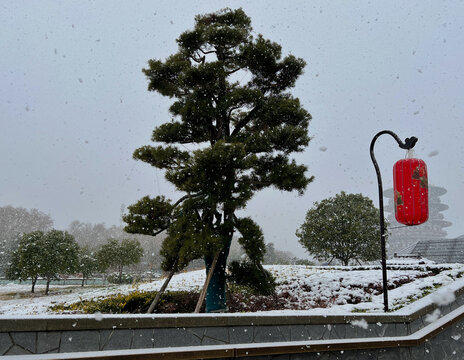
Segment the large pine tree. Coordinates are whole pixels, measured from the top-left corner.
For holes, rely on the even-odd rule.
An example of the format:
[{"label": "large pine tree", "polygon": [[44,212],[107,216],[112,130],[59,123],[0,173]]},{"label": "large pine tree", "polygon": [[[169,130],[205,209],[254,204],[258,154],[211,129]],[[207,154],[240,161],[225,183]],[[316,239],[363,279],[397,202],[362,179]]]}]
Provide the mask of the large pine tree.
[{"label": "large pine tree", "polygon": [[[291,152],[302,152],[309,142],[307,130],[311,116],[288,91],[302,73],[306,62],[291,55],[282,58],[280,45],[265,39],[260,35],[253,37],[250,18],[241,9],[235,10],[225,9],[215,13],[196,16],[194,29],[182,33],[177,40],[179,50],[164,61],[150,59],[148,68],[143,70],[149,81],[148,89],[174,99],[169,111],[174,119],[155,128],[151,139],[159,145],[141,147],[135,151],[134,158],[166,171],[166,179],[185,195],[174,203],[161,196],[154,198],[145,197],[129,208],[129,213],[124,218],[127,232],[155,235],[167,229],[167,236],[163,244],[164,270],[179,270],[194,259],[204,257],[207,271],[212,267],[213,259],[217,260],[206,294],[206,312],[226,310],[225,279],[226,262],[233,233],[237,230],[241,236],[239,240],[252,262],[259,268],[265,251],[263,236],[259,226],[249,218],[237,218],[236,211],[244,208],[256,191],[272,186],[280,190],[302,192],[313,179],[305,175],[307,168],[289,157]],[[193,144],[197,150],[189,151],[181,144]]]}]

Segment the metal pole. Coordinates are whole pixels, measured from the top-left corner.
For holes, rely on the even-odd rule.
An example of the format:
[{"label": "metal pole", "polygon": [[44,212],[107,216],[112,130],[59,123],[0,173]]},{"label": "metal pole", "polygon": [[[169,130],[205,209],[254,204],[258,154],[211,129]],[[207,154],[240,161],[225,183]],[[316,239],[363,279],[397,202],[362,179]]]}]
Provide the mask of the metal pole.
[{"label": "metal pole", "polygon": [[382,180],[380,171],[376,160],[374,154],[374,148],[375,142],[377,138],[384,134],[388,134],[392,136],[397,142],[400,148],[408,150],[414,147],[418,139],[416,137],[406,138],[404,144],[401,140],[395,133],[389,130],[383,130],[375,135],[371,142],[370,149],[370,155],[376,171],[378,183],[379,195],[380,228],[381,251],[382,263],[383,290],[384,304],[384,311],[388,313],[388,294],[387,277],[386,258],[385,235],[385,222],[384,217],[383,194]]}]

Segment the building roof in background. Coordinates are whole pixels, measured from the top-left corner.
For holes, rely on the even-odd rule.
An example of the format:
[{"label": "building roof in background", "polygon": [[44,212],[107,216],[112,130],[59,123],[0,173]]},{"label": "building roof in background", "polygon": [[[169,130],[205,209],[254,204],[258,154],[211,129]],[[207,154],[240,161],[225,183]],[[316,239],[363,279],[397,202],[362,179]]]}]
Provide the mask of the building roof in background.
[{"label": "building roof in background", "polygon": [[454,239],[423,240],[419,241],[412,247],[410,247],[401,253],[401,256],[409,255],[414,256],[419,256],[436,262],[437,263],[464,263],[464,235]]}]

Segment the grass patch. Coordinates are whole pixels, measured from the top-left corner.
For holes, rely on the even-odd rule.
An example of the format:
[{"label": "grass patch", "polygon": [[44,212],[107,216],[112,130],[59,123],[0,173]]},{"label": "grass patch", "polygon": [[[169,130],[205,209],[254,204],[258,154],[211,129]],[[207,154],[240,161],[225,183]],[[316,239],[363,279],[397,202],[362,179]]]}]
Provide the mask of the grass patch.
[{"label": "grass patch", "polygon": [[399,303],[395,303],[393,306],[392,312],[400,309],[432,293],[437,289],[441,287],[443,285],[440,283],[433,283],[433,286],[427,286],[420,289],[422,291],[418,294],[414,295],[410,295],[403,301]]},{"label": "grass patch", "polygon": [[368,309],[360,309],[356,308],[351,311],[353,313],[364,313],[368,312]]}]

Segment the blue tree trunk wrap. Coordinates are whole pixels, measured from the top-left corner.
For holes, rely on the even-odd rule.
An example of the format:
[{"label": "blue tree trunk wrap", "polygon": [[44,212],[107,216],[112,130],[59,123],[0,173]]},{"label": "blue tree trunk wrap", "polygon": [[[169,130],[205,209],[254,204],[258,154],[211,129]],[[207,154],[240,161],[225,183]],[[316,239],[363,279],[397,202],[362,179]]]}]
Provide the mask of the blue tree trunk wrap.
[{"label": "blue tree trunk wrap", "polygon": [[[227,310],[226,297],[226,278],[225,274],[227,258],[230,250],[231,238],[230,238],[225,245],[219,256],[210,282],[207,289],[206,298],[206,312],[223,312]],[[214,259],[212,256],[205,257],[206,275],[207,275]]]}]

